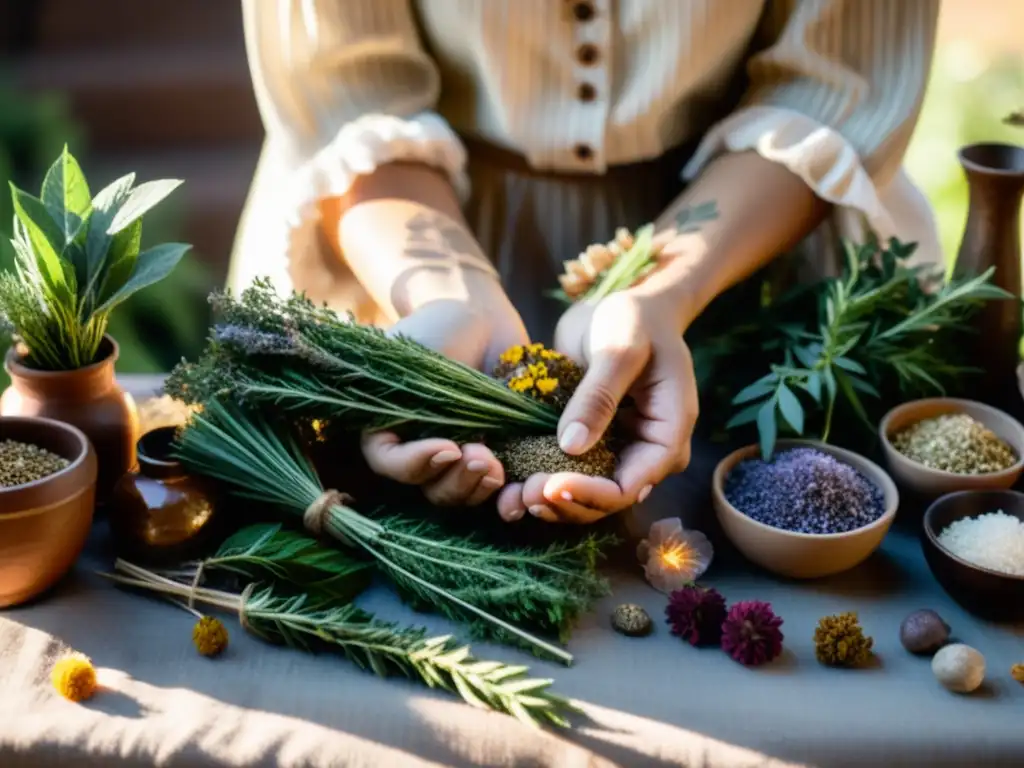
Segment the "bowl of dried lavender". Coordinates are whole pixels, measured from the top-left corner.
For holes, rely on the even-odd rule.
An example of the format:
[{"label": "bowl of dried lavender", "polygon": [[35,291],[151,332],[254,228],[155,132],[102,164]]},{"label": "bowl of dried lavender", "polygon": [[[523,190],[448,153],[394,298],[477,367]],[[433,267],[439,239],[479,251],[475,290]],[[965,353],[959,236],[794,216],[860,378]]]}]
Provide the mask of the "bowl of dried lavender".
[{"label": "bowl of dried lavender", "polygon": [[97,460],[91,443],[79,429],[59,421],[36,417],[0,417],[0,608],[23,603],[48,589],[70,569],[87,540],[93,515],[97,469]]},{"label": "bowl of dried lavender", "polygon": [[902,488],[920,497],[933,499],[951,492],[974,490],[998,490],[1012,487],[1024,471],[1024,426],[1003,411],[977,401],[949,398],[928,398],[909,402],[892,409],[880,422],[879,433],[886,461],[894,478]]},{"label": "bowl of dried lavender", "polygon": [[860,455],[825,443],[803,440],[779,440],[774,455],[764,461],[759,444],[735,450],[718,464],[712,480],[713,501],[719,523],[730,540],[748,559],[769,571],[791,578],[806,579],[824,577],[850,569],[868,558],[879,546],[894,520],[899,501],[896,485],[880,467]]}]

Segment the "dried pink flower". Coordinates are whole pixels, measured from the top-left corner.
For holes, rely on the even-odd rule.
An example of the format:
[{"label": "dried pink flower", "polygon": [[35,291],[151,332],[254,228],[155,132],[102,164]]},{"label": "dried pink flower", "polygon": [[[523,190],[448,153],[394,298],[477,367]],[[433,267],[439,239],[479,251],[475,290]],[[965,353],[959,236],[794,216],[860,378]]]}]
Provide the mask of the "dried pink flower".
[{"label": "dried pink flower", "polygon": [[784,621],[773,612],[770,603],[758,601],[741,601],[732,606],[727,615],[722,627],[721,647],[736,661],[748,666],[758,666],[774,659],[782,653],[783,634],[779,628]]},{"label": "dried pink flower", "polygon": [[727,614],[726,600],[715,588],[704,588],[693,585],[683,587],[671,593],[665,612],[672,634],[682,638],[694,646],[719,644],[722,634],[722,626]]}]

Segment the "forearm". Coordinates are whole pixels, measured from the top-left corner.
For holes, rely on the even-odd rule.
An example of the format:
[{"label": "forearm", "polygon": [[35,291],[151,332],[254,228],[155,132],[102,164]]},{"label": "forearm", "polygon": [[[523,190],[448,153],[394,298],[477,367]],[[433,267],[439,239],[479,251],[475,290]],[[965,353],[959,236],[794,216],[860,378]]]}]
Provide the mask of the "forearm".
[{"label": "forearm", "polygon": [[464,220],[455,193],[445,175],[425,165],[413,163],[395,163],[380,167],[371,174],[359,177],[344,197],[323,200],[320,207],[322,226],[337,258],[343,258],[377,304],[394,319],[406,316],[425,304],[436,300],[456,300],[484,307],[505,299],[499,282]]},{"label": "forearm", "polygon": [[636,289],[640,293],[660,296],[676,315],[680,330],[685,330],[715,297],[752,274],[772,260],[776,255],[792,247],[817,226],[828,212],[828,205],[817,197],[804,182],[781,165],[764,159],[754,152],[722,155],[710,164],[703,173],[656,221],[656,231],[661,232],[675,227],[679,213],[688,207],[710,201],[717,203],[718,217],[702,225],[698,232],[677,234],[665,248],[666,264]]}]

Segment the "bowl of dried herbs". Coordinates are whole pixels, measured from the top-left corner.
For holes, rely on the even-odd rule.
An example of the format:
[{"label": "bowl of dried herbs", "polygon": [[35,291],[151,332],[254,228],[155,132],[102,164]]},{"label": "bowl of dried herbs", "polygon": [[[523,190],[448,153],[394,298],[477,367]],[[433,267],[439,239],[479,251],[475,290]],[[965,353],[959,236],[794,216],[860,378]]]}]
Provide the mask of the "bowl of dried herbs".
[{"label": "bowl of dried herbs", "polygon": [[36,417],[0,417],[0,607],[22,603],[42,593],[62,577],[71,567],[85,543],[92,522],[97,474],[97,459],[91,443],[79,429],[59,421]]},{"label": "bowl of dried herbs", "polygon": [[998,490],[1012,487],[1024,471],[1024,426],[1008,414],[996,408],[976,401],[941,397],[910,401],[894,408],[880,422],[879,433],[885,457],[893,477],[901,487],[923,498],[936,498],[947,493],[970,490]]}]

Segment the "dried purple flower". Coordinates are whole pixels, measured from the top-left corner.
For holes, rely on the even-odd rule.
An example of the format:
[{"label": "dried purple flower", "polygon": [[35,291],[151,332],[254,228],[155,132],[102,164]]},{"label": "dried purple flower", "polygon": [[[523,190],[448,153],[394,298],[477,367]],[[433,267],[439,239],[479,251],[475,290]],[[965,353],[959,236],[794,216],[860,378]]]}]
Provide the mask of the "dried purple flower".
[{"label": "dried purple flower", "polygon": [[703,533],[693,530],[684,530],[680,518],[668,518],[652,523],[647,538],[640,543],[637,549],[638,558],[643,565],[646,578],[653,587],[666,594],[690,584],[704,574],[711,562],[713,555],[712,545]]},{"label": "dried purple flower", "polygon": [[715,589],[690,585],[671,592],[665,611],[672,634],[680,637],[695,646],[719,644],[722,636],[722,626],[727,614],[726,599]]},{"label": "dried purple flower", "polygon": [[770,603],[758,601],[741,601],[732,606],[723,622],[721,646],[734,660],[747,666],[758,666],[774,659],[782,653],[783,634],[779,628],[784,621],[773,612]]}]

